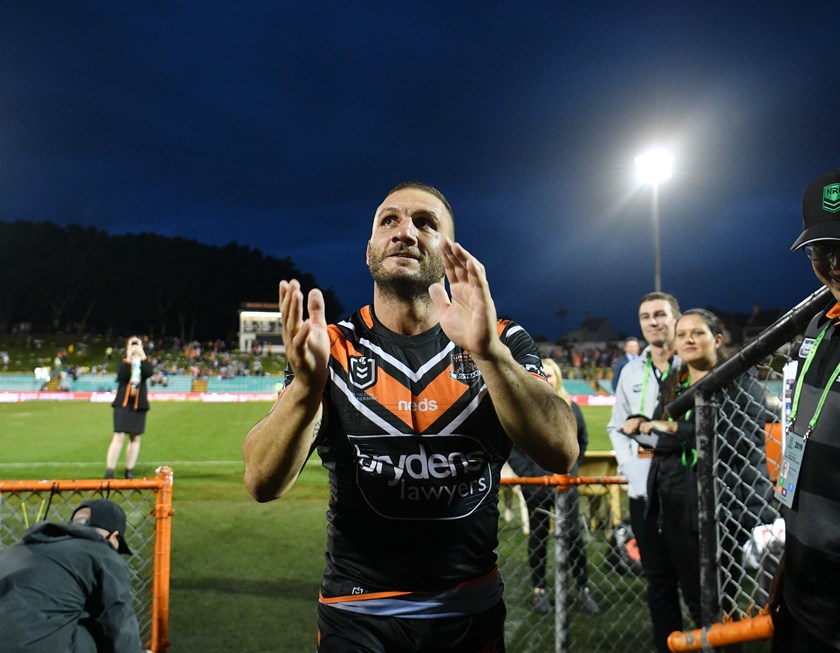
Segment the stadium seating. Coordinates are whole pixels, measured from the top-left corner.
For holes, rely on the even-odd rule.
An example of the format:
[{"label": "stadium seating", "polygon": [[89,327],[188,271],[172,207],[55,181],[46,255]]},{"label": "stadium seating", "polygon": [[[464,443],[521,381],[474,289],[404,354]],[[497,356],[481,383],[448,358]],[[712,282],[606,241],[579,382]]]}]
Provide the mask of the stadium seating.
[{"label": "stadium seating", "polygon": [[[228,379],[212,378],[207,379],[207,392],[218,393],[231,392],[235,393],[268,392],[275,392],[278,384],[284,379],[280,376],[240,376]],[[106,375],[80,375],[76,380],[68,379],[67,388],[73,392],[108,392],[117,390],[117,382],[114,374]],[[42,389],[45,381],[35,379],[34,374],[28,373],[1,373],[0,378],[0,392],[36,392]],[[191,375],[174,375],[169,377],[166,385],[148,383],[148,387],[151,392],[169,392],[182,393],[191,392],[193,388],[193,380]]]},{"label": "stadium seating", "polygon": [[259,392],[275,392],[277,383],[282,381],[282,377],[276,376],[239,376],[231,378],[225,379],[212,377],[208,379],[207,392],[213,393],[236,392],[242,393]]},{"label": "stadium seating", "polygon": [[115,391],[117,387],[116,377],[112,374],[106,375],[81,375],[75,380],[70,380],[68,386],[70,391],[75,392],[102,392]]},{"label": "stadium seating", "polygon": [[192,389],[192,384],[193,380],[191,375],[172,375],[167,378],[167,385],[157,384],[152,385],[149,381],[148,388],[150,392],[175,392],[179,393],[190,392]]},{"label": "stadium seating", "polygon": [[614,394],[613,390],[612,379],[600,379],[598,382],[599,389],[606,393],[611,395]]},{"label": "stadium seating", "polygon": [[569,394],[576,395],[594,395],[599,393],[591,386],[593,385],[589,382],[584,380],[572,379],[567,379],[563,378],[563,386]]},{"label": "stadium seating", "polygon": [[33,373],[4,373],[0,375],[0,391],[21,392],[35,392],[40,390],[45,381],[36,379]]}]

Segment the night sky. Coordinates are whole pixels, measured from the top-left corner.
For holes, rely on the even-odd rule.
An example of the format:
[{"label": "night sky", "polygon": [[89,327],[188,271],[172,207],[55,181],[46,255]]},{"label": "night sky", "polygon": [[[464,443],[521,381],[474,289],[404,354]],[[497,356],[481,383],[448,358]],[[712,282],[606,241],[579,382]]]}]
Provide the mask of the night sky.
[{"label": "night sky", "polygon": [[621,330],[637,335],[636,300],[653,287],[653,236],[650,187],[637,187],[633,159],[651,144],[671,147],[676,173],[660,188],[663,289],[676,293],[683,308],[706,306],[748,313],[756,303],[766,308],[790,308],[820,286],[803,254],[787,251],[801,229],[800,197],[809,180],[840,165],[840,15],[837,2],[448,2],[4,2],[0,8],[0,219],[94,225],[114,234],[147,231],[220,245],[234,241],[292,261],[338,295],[348,312],[370,301],[373,290],[363,256],[374,210],[394,184],[411,178],[438,186],[455,208],[457,239],[486,265],[498,311],[522,323],[532,334],[553,338],[578,326],[583,316],[606,317]]}]

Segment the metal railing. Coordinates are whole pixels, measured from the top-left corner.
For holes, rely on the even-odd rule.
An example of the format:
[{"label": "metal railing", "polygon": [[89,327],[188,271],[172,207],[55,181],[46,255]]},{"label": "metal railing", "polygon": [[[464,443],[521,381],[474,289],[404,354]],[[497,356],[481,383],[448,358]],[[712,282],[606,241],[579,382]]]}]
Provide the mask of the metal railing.
[{"label": "metal railing", "polygon": [[161,467],[156,472],[156,478],[131,480],[28,480],[0,481],[0,549],[19,541],[26,530],[39,521],[68,522],[77,506],[87,499],[106,498],[119,504],[126,513],[127,521],[125,537],[134,554],[125,558],[128,564],[137,615],[143,640],[147,648],[155,653],[165,652],[169,646],[168,635],[171,534],[173,471],[168,467]]}]

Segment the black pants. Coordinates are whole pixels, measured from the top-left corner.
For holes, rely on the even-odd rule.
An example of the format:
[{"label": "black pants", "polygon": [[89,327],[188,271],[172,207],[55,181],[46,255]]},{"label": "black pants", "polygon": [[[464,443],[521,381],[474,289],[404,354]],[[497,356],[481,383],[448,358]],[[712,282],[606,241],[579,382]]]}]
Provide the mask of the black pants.
[{"label": "black pants", "polygon": [[[547,542],[551,535],[550,518],[554,511],[555,490],[545,487],[523,485],[522,490],[529,514],[528,560],[531,571],[533,587],[546,588]],[[588,566],[580,520],[579,494],[577,488],[571,488],[567,491],[566,502],[568,512],[566,518],[567,529],[565,534],[569,555],[569,564],[578,590],[588,587]]]},{"label": "black pants", "polygon": [[504,628],[506,613],[505,602],[501,601],[487,611],[472,616],[417,619],[369,616],[352,613],[322,604],[318,604],[318,653],[505,653]]},{"label": "black pants", "polygon": [[645,520],[646,498],[629,498],[630,525],[637,543],[639,550],[643,567],[644,567],[645,543]]},{"label": "black pants", "polygon": [[672,631],[683,630],[683,626],[679,596],[680,590],[697,628],[701,624],[699,545],[698,534],[689,515],[685,514],[685,500],[679,496],[665,498],[662,504],[657,500],[653,500],[645,520],[643,546],[641,551],[643,566],[648,582],[648,601],[653,627],[654,644],[658,653],[668,653],[667,638]]}]

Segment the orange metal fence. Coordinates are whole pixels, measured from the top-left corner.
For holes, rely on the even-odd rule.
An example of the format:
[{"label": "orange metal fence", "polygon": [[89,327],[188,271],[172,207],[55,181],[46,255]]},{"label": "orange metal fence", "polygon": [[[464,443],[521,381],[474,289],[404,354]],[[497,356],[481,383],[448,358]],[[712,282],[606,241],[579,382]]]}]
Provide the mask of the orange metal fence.
[{"label": "orange metal fence", "polygon": [[[122,505],[128,517],[126,538],[135,553],[128,558],[129,567],[141,631],[148,649],[156,653],[168,651],[168,630],[170,565],[173,471],[170,467],[159,467],[155,478],[131,480],[30,480],[0,481],[0,549],[20,539],[25,530],[37,520],[67,521],[76,505],[87,498],[107,498]],[[30,520],[30,508],[34,519]]]},{"label": "orange metal fence", "polygon": [[706,650],[709,646],[718,647],[752,641],[762,640],[771,638],[774,632],[772,619],[766,612],[754,617],[735,621],[713,624],[705,628],[673,633],[668,637],[668,646],[670,650],[676,652]]}]

